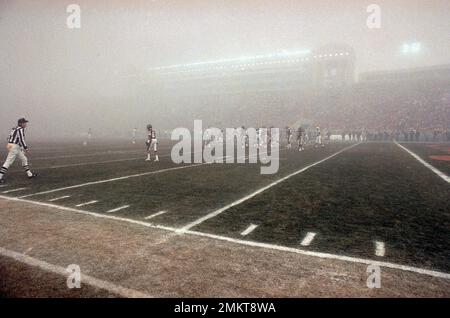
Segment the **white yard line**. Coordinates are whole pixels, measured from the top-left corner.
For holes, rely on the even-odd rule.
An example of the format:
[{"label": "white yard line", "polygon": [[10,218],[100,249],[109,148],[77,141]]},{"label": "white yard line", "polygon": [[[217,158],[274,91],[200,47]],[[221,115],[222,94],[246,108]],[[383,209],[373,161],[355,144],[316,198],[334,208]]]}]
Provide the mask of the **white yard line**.
[{"label": "white yard line", "polygon": [[107,152],[109,151],[95,153],[87,154],[73,154],[57,156],[49,157],[38,157],[32,159],[34,160],[47,160],[58,159],[73,158],[92,157],[104,155],[120,154],[125,153],[136,153],[139,151],[135,150],[130,150],[132,151],[115,151]]},{"label": "white yard line", "polygon": [[82,207],[88,205],[94,204],[98,202],[97,200],[93,200],[91,201],[90,201],[76,205],[76,207]]},{"label": "white yard line", "polygon": [[106,214],[87,211],[70,207],[62,206],[50,203],[48,203],[19,198],[0,195],[0,199],[8,200],[9,201],[22,202],[50,208],[53,208],[58,210],[72,212],[91,216],[99,218],[103,218],[113,220],[120,221],[143,226],[157,229],[161,229],[169,231],[176,232],[177,230],[176,228],[164,226],[157,225],[153,225],[147,222],[140,221],[122,217],[115,216],[110,214]]},{"label": "white yard line", "polygon": [[[140,160],[144,161],[146,155],[142,155],[144,156],[129,158],[119,159],[100,161],[94,161],[82,163],[59,165],[44,167],[39,167],[40,170],[45,169],[55,169],[72,167],[83,166],[94,165],[112,163],[119,162],[132,161],[136,161]],[[160,155],[159,158],[170,157],[171,155],[172,154],[168,154],[164,155]]]},{"label": "white yard line", "polygon": [[163,214],[167,213],[167,211],[160,211],[158,212],[153,214],[144,218],[144,219],[148,220]]},{"label": "white yard line", "polygon": [[69,195],[65,195],[67,196],[63,196],[55,198],[48,200],[49,202],[53,202],[68,198],[71,196]]},{"label": "white yard line", "polygon": [[259,225],[252,224],[240,234],[242,235],[240,236],[245,236],[249,234],[255,230],[258,226]]},{"label": "white yard line", "polygon": [[301,243],[302,246],[309,246],[313,240],[316,235],[316,233],[312,232],[308,232],[306,236],[304,238]]},{"label": "white yard line", "polygon": [[229,204],[204,216],[186,225],[179,230],[182,232],[188,230],[211,218],[215,217],[220,214],[229,209],[244,202],[265,191],[292,177],[305,171],[325,161],[334,157],[339,154],[360,144],[361,143],[357,143],[343,149],[327,157],[307,166],[300,169],[261,188],[248,195]]},{"label": "white yard line", "polygon": [[[45,169],[53,169],[68,168],[73,167],[88,166],[97,165],[101,164],[118,162],[131,161],[135,161],[140,160],[144,161],[145,157],[145,154],[144,156],[122,159],[107,160],[101,161],[93,161],[87,162],[75,163],[63,165],[52,166],[39,168],[40,170]],[[163,158],[172,156],[169,154],[165,155],[160,155],[159,158]],[[189,153],[187,154],[191,154],[193,153]]]},{"label": "white yard line", "polygon": [[450,183],[450,176],[447,175],[430,164],[422,159],[422,158],[397,142],[398,141],[394,141],[395,144],[408,153],[423,165],[427,168],[429,169],[441,178],[448,183]]},{"label": "white yard line", "polygon": [[126,209],[130,207],[129,205],[123,205],[125,206],[121,206],[117,208],[112,209],[107,211],[107,213],[113,213],[121,210]]},{"label": "white yard line", "polygon": [[[204,165],[214,164],[214,162],[202,162],[204,163],[192,164],[188,164],[183,166],[163,169],[148,172],[120,177],[109,179],[102,180],[98,181],[89,182],[81,184],[50,190],[34,193],[22,196],[19,198],[27,198],[33,196],[40,195],[57,192],[76,188],[105,183],[118,181],[122,180],[150,175],[160,173],[177,170],[191,168]],[[222,159],[227,157],[225,155]],[[281,151],[284,149],[280,150]]]},{"label": "white yard line", "polygon": [[341,255],[328,253],[317,252],[277,245],[238,239],[206,233],[188,230],[183,233],[186,234],[201,236],[242,245],[262,248],[287,252],[316,257],[329,259],[333,259],[353,263],[357,263],[369,265],[379,265],[377,266],[388,268],[405,271],[436,277],[442,278],[450,280],[450,273],[446,273],[432,270],[387,262]]},{"label": "white yard line", "polygon": [[[0,247],[0,254],[1,256],[10,258],[16,261],[26,265],[38,268],[46,272],[60,275],[66,277],[70,274],[66,269],[66,268],[43,261],[26,255],[18,252],[13,251]],[[127,288],[107,281],[101,280],[91,276],[85,274],[81,271],[81,284],[84,284],[95,287],[123,297],[132,298],[148,298],[153,297],[142,292]]]},{"label": "white yard line", "polygon": [[[228,237],[188,230],[183,232],[183,234],[205,237],[237,244],[248,246],[288,252],[322,258],[333,259],[347,262],[371,265],[377,265],[388,268],[411,272],[450,280],[450,273],[447,273],[421,268],[369,259],[358,258],[335,254],[316,252],[272,244],[262,243],[245,240],[236,239]],[[0,199],[31,204],[51,208],[58,210],[71,212],[85,215],[128,223],[150,228],[163,230],[178,233],[180,229],[166,226],[154,225],[150,223],[111,215],[92,212],[41,202],[0,195]]]},{"label": "white yard line", "polygon": [[28,188],[24,187],[24,188],[20,188],[4,191],[3,190],[2,194],[6,194],[15,192],[22,191]]},{"label": "white yard line", "polygon": [[375,255],[381,257],[383,257],[385,254],[385,243],[380,241],[375,241]]},{"label": "white yard line", "polygon": [[60,165],[45,167],[39,167],[40,170],[47,169],[55,169],[71,167],[85,166],[89,165],[93,165],[102,164],[119,162],[130,161],[135,161],[143,158],[142,157],[136,158],[119,159],[102,161],[91,162],[81,163],[72,164]]},{"label": "white yard line", "polygon": [[27,195],[19,197],[21,198],[25,198],[33,196],[40,195],[57,192],[72,189],[93,185],[94,185],[122,180],[139,177],[149,175],[176,170],[190,168],[206,164],[209,163],[202,163],[200,164],[192,164],[183,166],[164,169],[157,170],[143,173],[130,175],[126,176],[102,180],[90,182],[61,188],[34,193]]},{"label": "white yard line", "polygon": [[[35,160],[45,160],[60,159],[69,158],[88,157],[92,157],[104,155],[125,154],[132,154],[145,153],[145,148],[144,151],[143,151],[136,149],[132,149],[128,150],[114,150],[98,152],[94,153],[76,154],[69,154],[57,156],[43,157],[36,157],[32,159]],[[164,150],[171,149],[171,147],[167,146],[169,147],[159,147],[159,150]]]}]

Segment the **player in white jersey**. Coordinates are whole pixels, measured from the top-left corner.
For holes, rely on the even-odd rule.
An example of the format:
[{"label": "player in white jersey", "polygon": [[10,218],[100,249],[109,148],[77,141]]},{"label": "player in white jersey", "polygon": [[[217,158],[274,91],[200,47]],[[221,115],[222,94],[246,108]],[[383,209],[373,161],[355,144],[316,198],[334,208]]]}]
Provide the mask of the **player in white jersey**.
[{"label": "player in white jersey", "polygon": [[320,127],[316,127],[315,138],[315,148],[320,147],[318,146],[324,147],[324,145],[322,141],[322,139]]},{"label": "player in white jersey", "polygon": [[220,134],[217,139],[218,140],[214,140],[220,145],[223,144],[224,140],[224,130],[222,129],[220,129]]},{"label": "player in white jersey", "polygon": [[153,151],[155,156],[155,160],[153,161],[159,161],[159,158],[157,152],[157,146],[158,142],[156,136],[156,131],[153,129],[151,124],[149,124],[148,126],[147,124],[148,138],[146,142],[147,148],[147,156],[146,161],[151,161],[151,152],[153,148]]},{"label": "player in white jersey", "polygon": [[205,130],[204,135],[203,141],[203,145],[206,149],[206,147],[210,148],[211,146],[211,142],[212,132],[210,127],[209,127]]},{"label": "player in white jersey", "polygon": [[137,128],[134,128],[133,131],[132,140],[132,144],[135,144],[136,142],[137,132]]},{"label": "player in white jersey", "polygon": [[265,128],[259,128],[258,131],[258,139],[259,147],[263,147],[265,145],[266,141],[267,133],[267,129]]},{"label": "player in white jersey", "polygon": [[248,134],[246,129],[245,126],[242,126],[241,129],[241,147],[245,149],[247,146],[248,148]]},{"label": "player in white jersey", "polygon": [[92,130],[90,127],[87,134],[87,144],[89,144],[91,142],[92,138]]}]

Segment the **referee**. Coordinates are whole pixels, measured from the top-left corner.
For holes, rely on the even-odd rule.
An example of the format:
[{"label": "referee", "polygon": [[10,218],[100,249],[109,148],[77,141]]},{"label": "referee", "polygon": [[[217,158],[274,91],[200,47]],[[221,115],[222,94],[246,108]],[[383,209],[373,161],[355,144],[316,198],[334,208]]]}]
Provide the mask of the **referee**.
[{"label": "referee", "polygon": [[4,179],[3,180],[4,175],[8,170],[9,168],[14,162],[17,156],[20,159],[29,179],[36,178],[37,174],[31,172],[28,164],[28,160],[24,153],[28,153],[28,147],[25,141],[25,129],[27,126],[28,121],[24,118],[18,120],[18,126],[12,129],[8,138],[8,146],[7,144],[8,155],[6,161],[0,169],[0,184],[6,183]]}]

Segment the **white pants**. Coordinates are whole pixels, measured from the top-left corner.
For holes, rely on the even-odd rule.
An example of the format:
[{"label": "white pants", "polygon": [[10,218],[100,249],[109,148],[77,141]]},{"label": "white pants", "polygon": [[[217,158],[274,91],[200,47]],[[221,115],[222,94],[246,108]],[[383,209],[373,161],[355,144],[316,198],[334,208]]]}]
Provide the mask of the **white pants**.
[{"label": "white pants", "polygon": [[318,144],[322,144],[322,140],[321,135],[320,135],[316,137],[316,139],[315,143]]},{"label": "white pants", "polygon": [[16,144],[8,144],[7,148],[9,151],[8,155],[4,164],[3,165],[4,168],[8,169],[14,162],[17,157],[21,160],[22,164],[23,168],[24,167],[28,166],[28,160],[20,146]]},{"label": "white pants", "polygon": [[152,139],[151,141],[147,141],[147,151],[151,151],[152,147],[154,152],[157,152],[157,139]]}]

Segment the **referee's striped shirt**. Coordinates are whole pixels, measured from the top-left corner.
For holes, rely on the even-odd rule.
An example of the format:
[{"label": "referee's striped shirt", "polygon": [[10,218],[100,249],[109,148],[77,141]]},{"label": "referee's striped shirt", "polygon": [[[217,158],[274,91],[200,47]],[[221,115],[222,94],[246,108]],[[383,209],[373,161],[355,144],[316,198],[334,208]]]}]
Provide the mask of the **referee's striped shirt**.
[{"label": "referee's striped shirt", "polygon": [[25,141],[25,137],[24,128],[19,126],[17,127],[12,129],[8,138],[8,143],[20,145],[19,146],[26,150],[28,147]]}]

